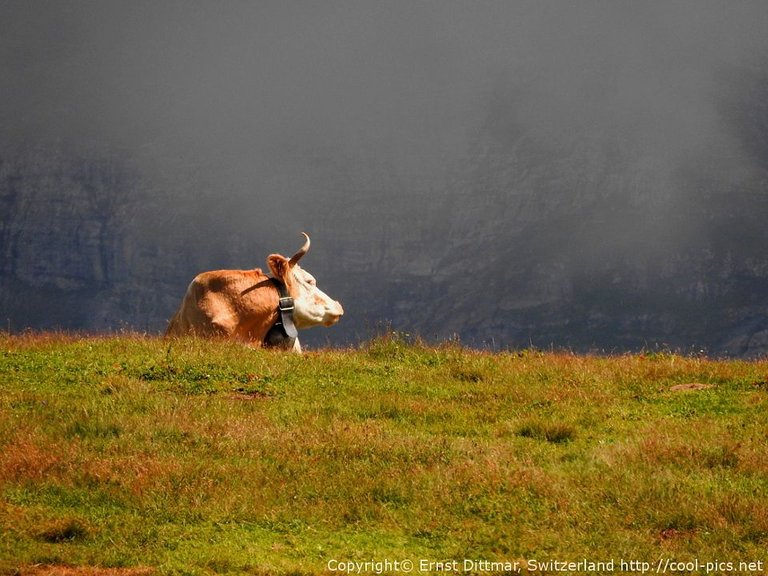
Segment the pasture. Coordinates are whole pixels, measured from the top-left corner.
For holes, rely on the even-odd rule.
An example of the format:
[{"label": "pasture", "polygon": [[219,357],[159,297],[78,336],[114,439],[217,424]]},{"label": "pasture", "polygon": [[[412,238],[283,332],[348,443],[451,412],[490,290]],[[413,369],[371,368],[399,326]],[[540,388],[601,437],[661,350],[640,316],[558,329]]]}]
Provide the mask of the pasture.
[{"label": "pasture", "polygon": [[303,355],[250,350],[234,344],[184,339],[170,341],[133,335],[79,338],[53,334],[13,336],[0,334],[0,574],[236,574],[641,573],[646,566],[673,574],[762,574],[768,557],[768,362],[719,361],[661,353],[601,357],[531,351],[492,353],[468,350],[454,343],[433,347],[390,334],[356,349],[316,351]]}]

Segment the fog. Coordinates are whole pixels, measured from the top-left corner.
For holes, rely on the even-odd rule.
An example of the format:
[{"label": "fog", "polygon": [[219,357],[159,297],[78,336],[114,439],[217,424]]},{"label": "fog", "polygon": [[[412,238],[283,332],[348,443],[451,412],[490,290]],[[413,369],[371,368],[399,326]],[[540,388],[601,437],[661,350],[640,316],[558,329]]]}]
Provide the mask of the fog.
[{"label": "fog", "polygon": [[51,2],[35,1],[5,2],[2,35],[3,131],[7,139],[57,137],[80,146],[111,145],[139,155],[204,162],[210,170],[230,174],[234,181],[254,178],[252,167],[270,149],[306,153],[319,148],[363,157],[386,155],[408,170],[444,168],[446,160],[466,152],[466,138],[486,116],[493,91],[504,85],[517,88],[516,117],[546,138],[559,139],[582,135],[631,139],[662,157],[683,155],[717,131],[712,99],[722,91],[717,74],[729,65],[759,66],[767,44],[768,10],[761,2],[694,1],[680,2],[256,2]]},{"label": "fog", "polygon": [[[641,226],[636,236],[671,241],[686,228],[679,218],[667,222],[665,213],[681,189],[680,174],[716,156],[720,171],[750,171],[753,164],[721,105],[736,90],[729,83],[735,74],[762,75],[768,47],[768,10],[764,2],[699,0],[638,2],[590,1],[456,1],[332,2],[74,1],[4,1],[0,33],[0,143],[15,151],[44,142],[84,156],[115,155],[136,168],[153,194],[167,194],[186,216],[198,204],[199,237],[188,239],[192,247],[228,227],[241,229],[244,240],[270,238],[275,246],[253,248],[259,264],[268,250],[292,250],[302,229],[313,233],[316,275],[350,269],[369,255],[384,267],[389,244],[407,274],[432,274],[447,253],[431,247],[421,263],[417,244],[405,242],[401,227],[421,229],[405,235],[426,245],[443,246],[447,235],[479,250],[482,242],[471,229],[481,227],[489,212],[478,197],[522,197],[507,229],[521,231],[533,221],[546,224],[547,218],[526,208],[536,198],[558,216],[626,193],[655,223],[652,232]],[[565,162],[569,183],[529,184],[525,170]],[[522,151],[541,158],[503,165],[490,187],[483,185],[481,158],[524,158]],[[615,230],[624,246],[631,222],[614,221],[604,231]],[[362,306],[362,295],[346,293],[343,279],[324,282]],[[337,257],[348,258],[348,267],[332,264]],[[359,252],[344,250],[348,242],[358,243]]]}]

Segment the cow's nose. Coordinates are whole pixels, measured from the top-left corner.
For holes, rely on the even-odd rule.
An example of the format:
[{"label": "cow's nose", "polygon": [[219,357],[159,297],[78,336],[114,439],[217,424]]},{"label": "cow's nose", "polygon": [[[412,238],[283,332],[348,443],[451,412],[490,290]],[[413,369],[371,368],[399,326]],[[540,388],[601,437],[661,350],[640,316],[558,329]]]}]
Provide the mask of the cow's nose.
[{"label": "cow's nose", "polygon": [[344,311],[342,307],[338,302],[334,302],[334,305],[331,309],[327,311],[327,315],[328,321],[326,322],[326,326],[330,326],[338,322],[343,315]]}]

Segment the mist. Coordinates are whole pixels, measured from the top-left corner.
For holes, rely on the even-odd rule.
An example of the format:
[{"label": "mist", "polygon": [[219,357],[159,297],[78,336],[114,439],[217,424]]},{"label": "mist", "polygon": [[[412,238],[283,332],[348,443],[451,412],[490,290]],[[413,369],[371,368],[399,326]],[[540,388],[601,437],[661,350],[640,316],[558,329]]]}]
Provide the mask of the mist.
[{"label": "mist", "polygon": [[[699,205],[701,189],[720,198],[736,190],[759,190],[766,159],[745,150],[744,130],[734,119],[754,98],[743,95],[749,79],[765,78],[768,57],[768,10],[762,2],[690,1],[668,2],[346,2],[54,2],[6,1],[0,31],[0,145],[8,158],[41,147],[85,159],[113,158],[134,173],[134,188],[114,190],[114,194],[143,194],[143,204],[158,209],[150,229],[145,217],[122,221],[124,235],[147,238],[187,263],[165,289],[183,291],[193,267],[260,266],[268,252],[294,250],[304,229],[315,241],[307,263],[325,290],[343,301],[350,317],[337,327],[347,341],[363,336],[369,325],[384,322],[441,336],[460,333],[474,339],[508,338],[510,342],[531,341],[543,319],[563,313],[563,301],[578,299],[583,282],[630,284],[634,291],[649,283],[650,267],[670,271],[704,245],[713,216]],[[498,296],[493,306],[477,308],[473,301],[478,278]],[[541,338],[578,346],[563,327]],[[468,319],[467,315],[503,318],[500,325]],[[544,306],[545,315],[526,320],[528,313]],[[154,328],[158,316],[140,321]]]},{"label": "mist", "polygon": [[59,137],[76,146],[110,145],[138,155],[203,160],[210,169],[233,173],[233,180],[255,178],[251,166],[271,150],[307,154],[317,149],[364,157],[387,157],[403,170],[440,169],[467,150],[467,139],[488,116],[500,86],[516,90],[515,99],[502,101],[539,137],[554,141],[571,138],[632,139],[640,150],[675,160],[719,134],[713,100],[723,91],[718,74],[728,66],[760,66],[765,52],[768,11],[760,3],[690,2],[613,3],[609,2],[479,2],[339,2],[233,2],[224,7],[212,2],[67,2],[7,2],[2,34],[3,128],[7,139]]}]

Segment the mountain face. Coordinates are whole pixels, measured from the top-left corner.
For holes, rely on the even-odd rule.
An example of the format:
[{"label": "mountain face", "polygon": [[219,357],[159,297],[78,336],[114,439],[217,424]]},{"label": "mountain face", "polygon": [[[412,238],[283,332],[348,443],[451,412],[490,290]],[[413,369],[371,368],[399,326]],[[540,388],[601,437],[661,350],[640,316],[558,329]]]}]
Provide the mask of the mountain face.
[{"label": "mountain face", "polygon": [[49,146],[25,151],[14,156],[6,151],[0,164],[0,206],[3,216],[0,226],[0,244],[3,256],[0,264],[1,308],[10,329],[58,327],[106,330],[140,318],[146,310],[145,294],[130,295],[132,285],[152,276],[152,267],[140,238],[133,237],[129,231],[132,222],[141,217],[143,206],[138,178],[118,162],[67,157],[58,147]]},{"label": "mountain face", "polygon": [[373,157],[337,150],[275,145],[253,169],[255,188],[248,194],[230,193],[202,168],[184,171],[155,165],[151,170],[132,153],[112,149],[75,152],[60,141],[0,147],[0,315],[9,330],[62,328],[100,332],[125,328],[159,332],[174,312],[190,279],[200,270],[263,267],[268,253],[294,251],[304,228],[314,237],[305,266],[317,276],[320,287],[343,303],[348,314],[336,328],[308,333],[309,343],[344,344],[367,338],[383,324],[430,339],[458,338],[470,345],[506,348],[536,346],[612,352],[669,347],[683,351],[749,357],[768,354],[768,167],[768,81],[763,74],[723,73],[729,88],[717,98],[718,129],[691,140],[679,136],[687,127],[671,118],[673,145],[657,146],[658,131],[635,125],[618,130],[597,130],[588,109],[558,130],[530,122],[530,97],[503,83],[491,93],[462,150],[431,164],[403,163],[394,152]]}]

